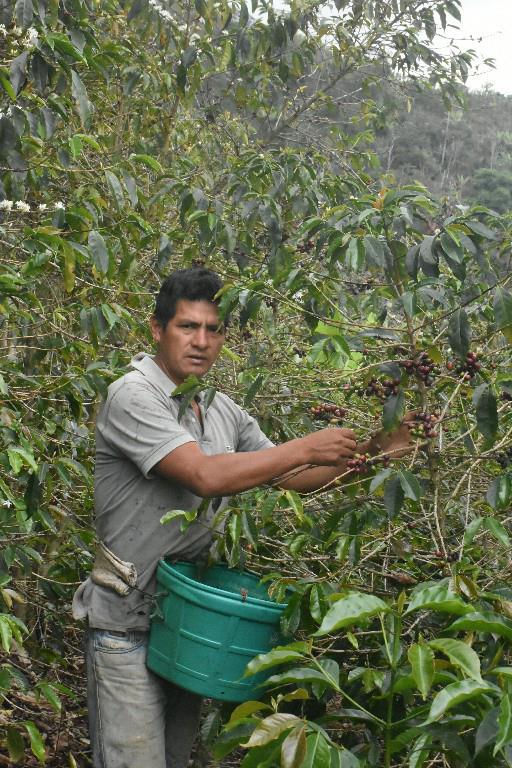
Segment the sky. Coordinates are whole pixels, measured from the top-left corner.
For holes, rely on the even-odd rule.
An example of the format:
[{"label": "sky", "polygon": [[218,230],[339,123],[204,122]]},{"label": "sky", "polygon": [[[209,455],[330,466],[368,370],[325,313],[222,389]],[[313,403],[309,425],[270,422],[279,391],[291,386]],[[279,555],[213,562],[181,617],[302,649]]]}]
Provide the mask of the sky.
[{"label": "sky", "polygon": [[468,81],[468,86],[472,89],[478,90],[491,83],[493,89],[504,94],[512,94],[512,0],[462,0],[462,18],[461,31],[453,34],[463,49],[474,48],[482,58],[494,57],[496,67],[494,71],[484,67],[479,74],[473,75]]}]

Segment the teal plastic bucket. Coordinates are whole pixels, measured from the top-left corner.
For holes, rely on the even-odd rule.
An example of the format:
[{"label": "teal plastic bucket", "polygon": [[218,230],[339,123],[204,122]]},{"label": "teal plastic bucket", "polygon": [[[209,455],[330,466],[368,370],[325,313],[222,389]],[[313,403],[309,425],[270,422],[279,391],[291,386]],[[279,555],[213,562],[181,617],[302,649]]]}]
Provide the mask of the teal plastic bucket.
[{"label": "teal plastic bucket", "polygon": [[172,563],[161,560],[157,570],[158,609],[152,620],[148,647],[147,666],[160,676],[188,690],[206,697],[235,702],[240,702],[262,695],[259,686],[270,674],[265,672],[241,680],[249,661],[257,655],[266,652],[283,641],[279,627],[280,617],[286,605],[277,603],[269,599],[267,591],[256,574],[229,569],[223,565],[216,565],[203,572],[194,563]]}]

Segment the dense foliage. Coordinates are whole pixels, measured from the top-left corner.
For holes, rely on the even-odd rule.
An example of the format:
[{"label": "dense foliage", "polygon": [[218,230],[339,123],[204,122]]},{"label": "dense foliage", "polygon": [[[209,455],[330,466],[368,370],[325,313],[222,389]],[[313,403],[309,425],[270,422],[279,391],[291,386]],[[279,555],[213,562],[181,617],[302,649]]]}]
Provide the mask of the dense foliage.
[{"label": "dense foliage", "polygon": [[[46,700],[58,721],[76,693],[68,683],[69,602],[74,587],[89,570],[94,544],[91,527],[93,426],[96,407],[109,382],[123,372],[132,352],[148,346],[147,317],[158,282],[172,267],[203,260],[227,278],[221,306],[235,315],[224,355],[207,385],[221,387],[255,413],[273,439],[284,440],[339,418],[364,438],[381,423],[390,430],[409,408],[418,410],[415,452],[401,462],[360,458],[343,488],[306,495],[265,488],[234,498],[218,550],[234,566],[246,563],[268,574],[276,595],[293,586],[284,626],[297,643],[253,663],[253,669],[282,665],[271,680],[273,698],[236,709],[216,748],[220,758],[244,743],[244,767],[257,766],[497,765],[509,765],[512,736],[508,651],[512,636],[507,527],[512,495],[510,464],[512,310],[509,221],[480,206],[468,212],[441,206],[419,185],[391,188],[368,169],[375,103],[364,94],[382,79],[432,88],[453,100],[473,58],[469,52],[435,52],[435,33],[460,18],[458,0],[338,1],[332,9],[294,2],[289,7],[201,0],[177,5],[18,1],[0,5],[1,321],[2,335],[0,501],[1,642],[6,656],[1,668],[3,748],[17,762],[29,749],[41,763],[49,757],[54,734],[37,712]],[[332,125],[328,140],[297,143],[296,131],[318,121]],[[354,108],[349,79],[357,71],[365,81]],[[340,130],[340,114],[350,120],[351,130]],[[70,765],[82,758],[67,750]]]}]

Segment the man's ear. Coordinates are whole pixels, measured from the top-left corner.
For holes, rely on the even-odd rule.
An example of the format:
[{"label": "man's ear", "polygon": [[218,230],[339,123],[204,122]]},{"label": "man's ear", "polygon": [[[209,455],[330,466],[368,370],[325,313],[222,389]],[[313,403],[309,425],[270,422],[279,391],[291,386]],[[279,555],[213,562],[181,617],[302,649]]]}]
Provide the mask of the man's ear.
[{"label": "man's ear", "polygon": [[150,319],[150,326],[153,340],[158,343],[160,342],[162,333],[162,328],[158,320],[152,315]]}]

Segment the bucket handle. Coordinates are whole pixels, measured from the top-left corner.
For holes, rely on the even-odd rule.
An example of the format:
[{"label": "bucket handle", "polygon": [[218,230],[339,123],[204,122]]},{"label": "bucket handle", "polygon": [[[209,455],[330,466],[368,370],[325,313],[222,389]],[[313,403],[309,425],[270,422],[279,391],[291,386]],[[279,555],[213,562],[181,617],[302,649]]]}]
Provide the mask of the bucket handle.
[{"label": "bucket handle", "polygon": [[156,592],[152,597],[152,605],[150,615],[150,620],[153,620],[154,618],[162,620],[164,619],[164,615],[161,607],[160,600],[168,596],[171,593],[167,590]]}]

